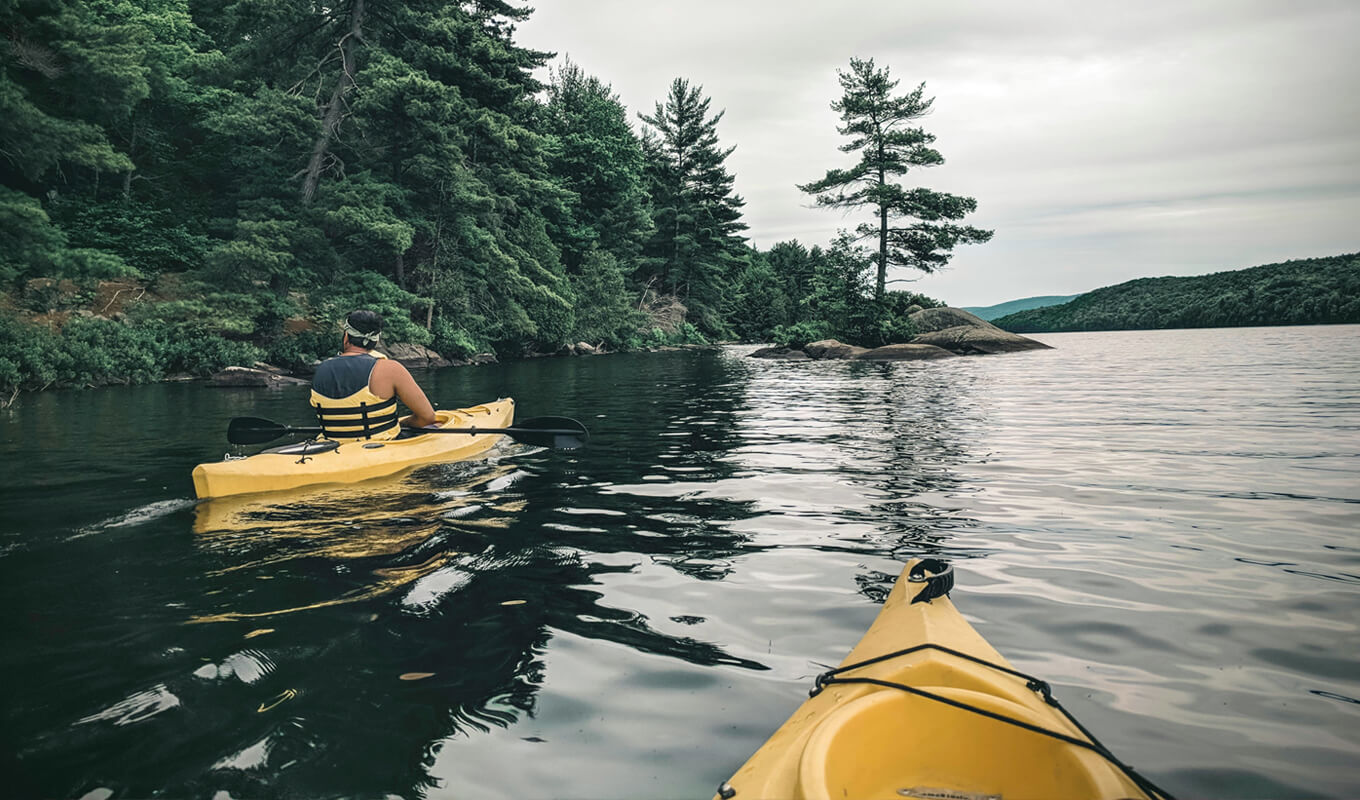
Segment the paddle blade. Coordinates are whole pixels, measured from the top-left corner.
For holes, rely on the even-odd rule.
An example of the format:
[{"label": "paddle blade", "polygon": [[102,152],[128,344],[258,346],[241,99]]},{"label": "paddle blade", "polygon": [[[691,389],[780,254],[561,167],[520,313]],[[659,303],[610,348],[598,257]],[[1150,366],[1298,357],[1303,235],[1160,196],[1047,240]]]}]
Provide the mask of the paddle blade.
[{"label": "paddle blade", "polygon": [[242,445],[248,445],[264,443],[278,438],[289,432],[289,427],[266,419],[250,417],[234,418],[230,421],[227,434],[228,440],[231,444]]},{"label": "paddle blade", "polygon": [[532,418],[518,422],[512,428],[506,429],[507,434],[520,443],[560,449],[576,449],[584,446],[589,441],[589,433],[583,424],[571,418],[550,416]]}]

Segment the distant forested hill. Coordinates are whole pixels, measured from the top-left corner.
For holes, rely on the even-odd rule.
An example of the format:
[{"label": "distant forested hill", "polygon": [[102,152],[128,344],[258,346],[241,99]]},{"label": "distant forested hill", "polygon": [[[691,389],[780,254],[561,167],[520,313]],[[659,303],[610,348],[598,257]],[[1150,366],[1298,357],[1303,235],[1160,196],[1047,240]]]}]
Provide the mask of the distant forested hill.
[{"label": "distant forested hill", "polygon": [[1201,276],[1149,278],[1135,280],[1086,293],[1064,304],[1022,311],[992,320],[997,326],[1016,333],[1039,332],[1286,325],[1360,322],[1360,253],[1323,258],[1299,260]]},{"label": "distant forested hill", "polygon": [[1065,303],[1080,295],[1067,295],[1065,296],[1038,296],[1014,300],[986,307],[963,307],[963,309],[985,320],[992,320],[1016,312]]}]

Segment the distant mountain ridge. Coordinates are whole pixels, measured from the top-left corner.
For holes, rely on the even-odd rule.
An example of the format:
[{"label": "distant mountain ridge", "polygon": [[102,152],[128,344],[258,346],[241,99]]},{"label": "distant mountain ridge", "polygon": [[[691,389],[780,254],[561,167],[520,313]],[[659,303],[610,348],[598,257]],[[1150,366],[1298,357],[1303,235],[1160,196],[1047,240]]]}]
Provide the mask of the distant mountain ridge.
[{"label": "distant mountain ridge", "polygon": [[1065,296],[1037,296],[1009,301],[994,305],[982,307],[962,307],[962,309],[988,321],[1016,312],[1065,303],[1081,295],[1067,295]]},{"label": "distant mountain ridge", "polygon": [[1360,252],[1323,258],[1297,260],[1199,276],[1144,278],[1094,290],[1061,304],[1020,311],[990,320],[997,326],[1016,333],[1080,331],[1360,323]]}]

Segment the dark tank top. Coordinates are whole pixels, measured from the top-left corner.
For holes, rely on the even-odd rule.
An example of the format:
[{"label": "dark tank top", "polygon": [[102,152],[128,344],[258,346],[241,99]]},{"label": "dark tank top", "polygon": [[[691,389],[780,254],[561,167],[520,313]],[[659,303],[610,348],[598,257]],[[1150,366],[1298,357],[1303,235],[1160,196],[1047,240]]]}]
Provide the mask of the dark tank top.
[{"label": "dark tank top", "polygon": [[312,388],[320,394],[333,399],[343,399],[368,386],[370,374],[378,359],[370,355],[335,356],[319,365],[313,377]]}]

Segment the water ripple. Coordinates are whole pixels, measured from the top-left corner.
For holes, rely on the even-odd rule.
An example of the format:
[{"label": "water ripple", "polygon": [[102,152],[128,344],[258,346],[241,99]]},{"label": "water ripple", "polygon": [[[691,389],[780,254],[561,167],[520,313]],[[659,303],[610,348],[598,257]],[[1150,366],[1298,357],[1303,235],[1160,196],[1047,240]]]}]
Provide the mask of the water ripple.
[{"label": "water ripple", "polygon": [[[534,361],[422,375],[434,398],[520,397],[520,415],[571,414],[591,425],[592,446],[567,453],[504,444],[485,460],[424,468],[364,485],[187,504],[169,487],[218,442],[199,430],[144,443],[69,437],[61,420],[120,415],[134,405],[155,429],[180,430],[171,420],[256,415],[295,420],[305,390],[245,396],[166,386],[46,395],[18,409],[15,424],[45,442],[15,484],[26,503],[0,498],[6,521],[0,552],[13,647],[0,648],[0,684],[24,687],[3,718],[21,769],[15,792],[38,796],[177,796],[706,797],[805,697],[812,675],[839,661],[868,626],[908,557],[931,554],[956,561],[958,608],[1019,669],[1048,678],[1065,705],[1122,757],[1178,795],[1197,797],[1360,797],[1360,590],[1360,440],[1360,328],[1340,327],[1051,335],[1052,351],[918,364],[790,363],[746,359],[749,348]],[[117,446],[123,460],[95,463],[86,454]]]}]

